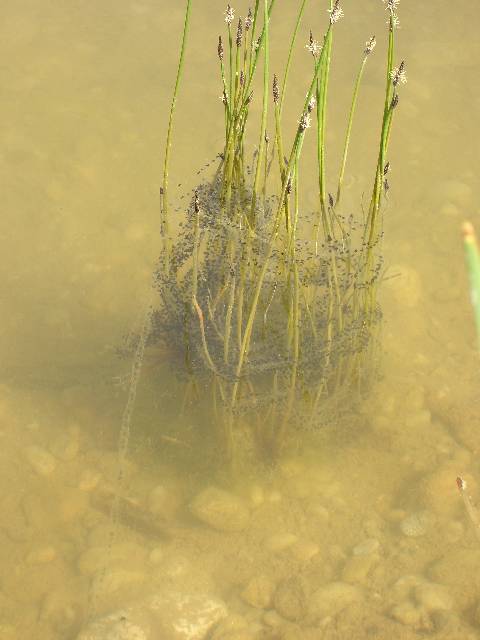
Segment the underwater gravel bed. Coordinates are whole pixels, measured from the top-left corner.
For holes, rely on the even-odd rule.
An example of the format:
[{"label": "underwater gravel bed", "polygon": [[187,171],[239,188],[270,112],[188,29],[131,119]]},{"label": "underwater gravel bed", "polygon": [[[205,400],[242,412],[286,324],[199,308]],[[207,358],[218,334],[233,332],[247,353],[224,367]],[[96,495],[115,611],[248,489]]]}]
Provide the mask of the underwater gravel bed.
[{"label": "underwater gravel bed", "polygon": [[[319,448],[282,459],[277,468],[259,470],[232,484],[180,474],[172,465],[156,464],[136,453],[126,463],[122,499],[115,528],[110,517],[118,468],[118,450],[95,443],[99,425],[80,403],[81,394],[53,399],[46,394],[1,387],[2,481],[0,628],[6,640],[38,637],[55,640],[140,639],[210,640],[277,638],[421,638],[477,638],[479,634],[480,550],[454,482],[460,472],[475,496],[477,471],[464,424],[458,417],[458,398],[397,379],[393,385],[382,382],[375,399],[365,405],[366,432],[346,435],[341,446],[325,439]],[[479,419],[469,407],[471,426]]]}]

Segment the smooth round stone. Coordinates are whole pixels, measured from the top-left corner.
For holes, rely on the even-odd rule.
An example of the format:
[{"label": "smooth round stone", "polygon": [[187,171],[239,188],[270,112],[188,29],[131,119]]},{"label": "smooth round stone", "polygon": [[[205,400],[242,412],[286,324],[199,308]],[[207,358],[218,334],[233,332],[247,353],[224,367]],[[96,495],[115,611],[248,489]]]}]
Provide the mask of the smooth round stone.
[{"label": "smooth round stone", "polygon": [[418,630],[431,631],[433,630],[433,624],[427,612],[421,607],[416,607],[411,601],[405,601],[396,605],[391,609],[390,613],[393,618],[406,626],[410,626]]},{"label": "smooth round stone", "polygon": [[97,487],[102,477],[101,473],[96,470],[92,468],[88,468],[83,470],[79,478],[78,487],[81,491],[85,492],[89,492]]},{"label": "smooth round stone", "polygon": [[291,550],[294,557],[301,562],[307,562],[319,553],[319,546],[312,542],[304,541],[300,540],[292,546]]},{"label": "smooth round stone", "polygon": [[425,535],[433,522],[433,517],[428,511],[419,511],[408,516],[400,522],[400,529],[405,536],[412,537],[419,537]]},{"label": "smooth round stone", "polygon": [[282,495],[279,491],[275,490],[272,490],[268,495],[268,501],[273,504],[277,504],[281,502],[282,500]]},{"label": "smooth round stone", "polygon": [[266,611],[262,619],[265,625],[273,628],[278,627],[284,624],[284,619],[274,610]]},{"label": "smooth round stone", "polygon": [[248,604],[256,608],[263,609],[267,609],[271,604],[275,586],[269,577],[260,575],[252,578],[247,584],[241,593],[241,598]]},{"label": "smooth round stone", "polygon": [[31,466],[37,474],[44,476],[52,474],[56,468],[56,461],[52,454],[42,447],[36,445],[32,445],[26,448],[25,454],[27,459]]},{"label": "smooth round stone", "polygon": [[367,555],[353,556],[347,560],[342,573],[342,578],[345,582],[352,583],[361,583],[365,581],[368,575],[375,565],[379,563],[379,558],[377,554],[372,553]]},{"label": "smooth round stone", "polygon": [[307,614],[307,600],[304,582],[300,577],[295,576],[280,583],[275,592],[274,599],[274,605],[277,612],[284,618],[291,621],[299,621]]},{"label": "smooth round stone", "polygon": [[424,577],[414,574],[410,574],[400,577],[394,584],[392,588],[392,594],[396,600],[403,600],[408,598],[416,587],[424,582]]},{"label": "smooth round stone", "polygon": [[220,640],[224,637],[228,637],[228,634],[236,632],[245,630],[247,628],[248,624],[244,617],[238,614],[230,613],[217,624],[215,628],[214,632],[212,636],[212,640]]},{"label": "smooth round stone", "polygon": [[65,461],[71,461],[76,458],[80,450],[79,433],[79,429],[71,428],[68,433],[64,433],[60,435],[50,444],[49,449],[50,451],[57,459]]},{"label": "smooth round stone", "polygon": [[108,561],[109,565],[114,564],[120,567],[134,570],[144,566],[146,550],[136,544],[127,542],[110,545],[91,547],[79,556],[77,563],[77,568],[82,575],[90,576],[103,571]]},{"label": "smooth round stone", "polygon": [[200,520],[215,529],[227,532],[235,532],[244,530],[248,526],[250,519],[250,513],[242,500],[236,496],[228,492],[213,486],[205,489],[199,494],[195,498],[190,507],[191,512]]},{"label": "smooth round stone", "polygon": [[473,192],[471,187],[467,184],[458,180],[447,180],[441,185],[440,190],[441,195],[460,206],[466,206],[470,204],[472,200],[472,196]]},{"label": "smooth round stone", "polygon": [[71,522],[80,518],[87,510],[89,506],[88,495],[78,489],[68,489],[63,494],[58,504],[58,511],[61,518],[62,522]]},{"label": "smooth round stone", "polygon": [[[421,484],[421,492],[424,506],[438,515],[451,518],[463,511],[462,501],[459,497],[458,489],[455,480],[458,474],[458,467],[456,464],[446,463],[425,477]],[[474,479],[468,474],[461,474],[467,482],[468,490],[469,491],[476,486]]]},{"label": "smooth round stone", "polygon": [[161,563],[164,559],[165,556],[164,549],[158,546],[151,550],[151,551],[149,555],[149,562],[152,564],[157,565]]},{"label": "smooth round stone", "polygon": [[307,510],[308,516],[312,516],[320,522],[324,522],[328,521],[329,517],[329,511],[322,503],[318,501],[314,501],[309,505]]},{"label": "smooth round stone", "polygon": [[148,500],[149,508],[152,514],[168,521],[172,520],[175,517],[180,505],[180,496],[178,491],[174,486],[161,485],[157,485],[150,493]]},{"label": "smooth round stone", "polygon": [[304,463],[301,459],[297,458],[293,458],[282,461],[279,466],[280,472],[283,477],[289,479],[294,477],[298,475],[304,471],[305,467]]},{"label": "smooth round stone", "polygon": [[127,591],[137,589],[146,580],[146,576],[143,572],[126,570],[119,568],[109,569],[96,575],[92,584],[92,590],[95,595],[103,598],[117,593],[121,591]]},{"label": "smooth round stone", "polygon": [[309,612],[312,618],[316,620],[320,620],[328,616],[334,616],[353,603],[358,602],[362,599],[362,592],[357,587],[344,582],[332,582],[317,590],[310,599],[309,606]]},{"label": "smooth round stone", "polygon": [[298,541],[298,537],[294,534],[285,532],[273,535],[266,539],[265,544],[266,549],[274,553],[278,553],[283,551],[292,546]]},{"label": "smooth round stone", "polygon": [[425,582],[417,586],[414,591],[415,599],[419,604],[423,606],[429,611],[443,610],[447,611],[453,608],[453,600],[445,586],[438,584],[429,582]]},{"label": "smooth round stone", "polygon": [[55,548],[51,546],[47,546],[35,550],[29,553],[26,558],[26,563],[32,565],[36,565],[47,564],[53,561],[56,557],[56,552]]},{"label": "smooth round stone", "polygon": [[68,593],[60,590],[56,590],[47,594],[42,602],[40,618],[46,621],[63,637],[70,637],[72,631],[79,623],[81,616],[81,607],[80,602],[75,602]]},{"label": "smooth round stone", "polygon": [[265,494],[263,488],[259,485],[253,485],[249,491],[249,499],[252,507],[256,508],[260,506],[264,503],[265,499]]},{"label": "smooth round stone", "polygon": [[391,267],[391,274],[399,274],[399,276],[386,281],[382,284],[386,289],[390,290],[396,303],[402,308],[407,308],[412,309],[418,305],[423,295],[421,279],[417,271],[411,267],[406,265],[395,265]]},{"label": "smooth round stone", "polygon": [[460,216],[460,210],[456,205],[451,202],[445,202],[440,208],[440,214],[445,216],[448,217],[456,218]]},{"label": "smooth round stone", "polygon": [[431,421],[431,414],[428,409],[424,409],[408,415],[405,419],[405,426],[411,429],[425,429],[430,425]]},{"label": "smooth round stone", "polygon": [[353,556],[363,556],[371,554],[378,550],[380,546],[378,539],[374,538],[369,538],[355,546],[353,549]]}]

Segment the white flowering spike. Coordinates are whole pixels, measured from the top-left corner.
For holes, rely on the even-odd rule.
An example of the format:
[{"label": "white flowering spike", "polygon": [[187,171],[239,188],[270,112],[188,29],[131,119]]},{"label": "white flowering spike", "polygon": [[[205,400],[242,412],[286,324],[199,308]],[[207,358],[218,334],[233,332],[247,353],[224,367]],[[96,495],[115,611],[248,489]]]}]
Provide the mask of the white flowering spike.
[{"label": "white flowering spike", "polygon": [[311,127],[311,118],[309,114],[308,113],[304,113],[299,121],[300,131],[305,131],[306,129]]},{"label": "white flowering spike", "polygon": [[394,86],[397,86],[399,82],[403,84],[407,83],[407,78],[405,68],[405,64],[403,60],[399,67],[393,68],[390,74]]},{"label": "white flowering spike", "polygon": [[[397,15],[396,14],[392,14],[391,18],[392,24],[393,29],[399,29],[400,27],[400,21]],[[388,25],[390,21],[387,21],[387,23]]]},{"label": "white flowering spike", "polygon": [[389,11],[392,13],[394,13],[400,3],[400,0],[382,0],[386,5],[385,9]]},{"label": "white flowering spike", "polygon": [[322,47],[318,41],[312,39],[307,43],[306,47],[309,52],[315,57],[316,57],[321,53],[322,49]]},{"label": "white flowering spike", "polygon": [[225,21],[229,26],[233,21],[235,16],[234,11],[234,9],[228,3],[225,13]]},{"label": "white flowering spike", "polygon": [[333,24],[332,25],[340,20],[344,15],[343,9],[339,6],[339,0],[336,0],[335,5],[334,3],[333,8],[328,10],[330,14],[330,24]]},{"label": "white flowering spike", "polygon": [[365,51],[364,50],[365,55],[369,55],[372,52],[376,45],[376,40],[375,36],[373,36],[366,42],[366,46]]},{"label": "white flowering spike", "polygon": [[308,103],[307,109],[308,113],[311,113],[315,107],[316,105],[316,99],[314,95],[312,95]]}]

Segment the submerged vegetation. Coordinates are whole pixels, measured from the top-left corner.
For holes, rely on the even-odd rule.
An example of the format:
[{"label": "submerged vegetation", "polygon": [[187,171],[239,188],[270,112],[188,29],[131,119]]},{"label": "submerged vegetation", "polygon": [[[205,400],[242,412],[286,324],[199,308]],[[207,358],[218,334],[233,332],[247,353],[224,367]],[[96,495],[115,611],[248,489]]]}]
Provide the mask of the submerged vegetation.
[{"label": "submerged vegetation", "polygon": [[[339,0],[332,1],[325,12],[326,30],[320,42],[311,33],[306,46],[311,55],[312,73],[298,110],[298,122],[293,139],[288,141],[282,119],[291,61],[307,0],[301,0],[289,47],[282,80],[270,71],[270,22],[277,0],[257,0],[244,19],[237,17],[229,4],[225,12],[226,36],[218,39],[217,50],[225,140],[214,176],[197,185],[178,234],[172,238],[168,191],[168,176],[173,118],[183,66],[192,2],[188,0],[180,57],[168,129],[161,203],[163,247],[154,279],[161,299],[154,313],[152,339],[164,340],[178,355],[179,371],[184,375],[186,396],[204,399],[206,388],[224,459],[232,461],[248,443],[269,456],[276,456],[286,443],[292,424],[315,423],[322,404],[329,398],[365,388],[369,381],[380,316],[377,295],[382,266],[381,245],[383,233],[382,205],[388,186],[389,163],[387,157],[393,117],[399,101],[398,88],[405,80],[405,64],[393,65],[398,0],[385,0],[388,40],[384,105],[373,185],[368,207],[352,214],[342,210],[342,192],[357,101],[366,64],[376,46],[375,36],[368,39],[363,49],[348,116],[338,181],[330,193],[326,183],[327,99],[334,32],[344,15]],[[301,160],[305,136],[316,135],[316,161],[318,169],[318,208],[311,214],[302,204]],[[249,166],[246,138],[251,122],[254,79],[259,67],[263,67],[263,95],[257,147]],[[266,132],[271,121],[274,133]]]}]

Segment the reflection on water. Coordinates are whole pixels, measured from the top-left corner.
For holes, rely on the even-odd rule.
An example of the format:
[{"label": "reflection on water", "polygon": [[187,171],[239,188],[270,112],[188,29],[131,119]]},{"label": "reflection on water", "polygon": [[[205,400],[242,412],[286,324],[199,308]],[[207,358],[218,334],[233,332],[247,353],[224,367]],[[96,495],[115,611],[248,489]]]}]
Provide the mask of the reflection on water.
[{"label": "reflection on water", "polygon": [[[475,121],[480,102],[477,84],[479,49],[474,6],[455,10],[445,1],[402,6],[399,56],[408,60],[408,79],[393,136],[385,250],[388,271],[382,294],[384,310],[382,378],[354,420],[326,425],[322,432],[304,434],[300,448],[274,468],[249,469],[233,483],[209,475],[213,459],[210,425],[200,414],[179,411],[168,351],[147,354],[138,390],[130,440],[119,486],[118,434],[129,383],[129,361],[117,357],[127,334],[142,325],[158,243],[158,190],[165,124],[184,3],[140,1],[96,5],[26,2],[3,7],[1,26],[3,84],[0,171],[3,188],[0,426],[0,637],[9,640],[46,640],[135,638],[243,640],[263,638],[462,638],[480,638],[480,548],[454,480],[461,474],[475,503],[480,473],[477,457],[480,421],[478,368],[459,231],[464,216],[478,222],[478,128]],[[223,2],[194,2],[191,40],[177,121],[172,169],[175,201],[194,186],[196,172],[219,152],[222,116],[215,52],[224,12]],[[332,176],[336,175],[344,124],[358,52],[368,37],[383,32],[384,10],[379,0],[344,1],[345,20],[337,30],[329,113],[332,122],[327,153]],[[383,69],[371,64],[362,89],[350,163],[356,170],[345,197],[353,208],[370,186],[376,150],[368,143],[377,132]],[[272,68],[281,67],[297,3],[281,3],[271,26],[275,31]],[[293,95],[303,96],[309,71],[300,45],[290,86]],[[301,38],[326,18],[324,3],[309,2]],[[286,105],[284,121],[296,126],[295,105]],[[315,207],[317,194],[305,194],[306,206]],[[251,109],[258,116],[260,100]]]}]

